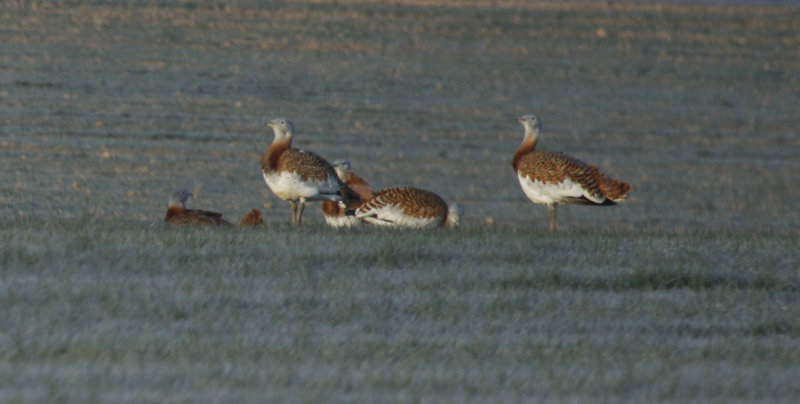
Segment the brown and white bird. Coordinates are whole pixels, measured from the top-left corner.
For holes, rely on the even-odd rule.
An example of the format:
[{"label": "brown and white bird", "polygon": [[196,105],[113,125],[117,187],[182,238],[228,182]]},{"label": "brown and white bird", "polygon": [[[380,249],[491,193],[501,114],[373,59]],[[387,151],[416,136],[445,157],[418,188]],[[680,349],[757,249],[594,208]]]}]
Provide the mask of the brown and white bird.
[{"label": "brown and white bird", "polygon": [[242,219],[237,226],[241,227],[254,226],[259,226],[264,224],[262,214],[260,210],[256,208],[252,208]]},{"label": "brown and white bird", "polygon": [[193,209],[186,209],[185,204],[189,198],[195,196],[186,189],[178,189],[170,195],[168,209],[164,219],[166,223],[174,225],[197,224],[222,225],[230,225],[230,223],[222,218],[222,214],[210,211]]},{"label": "brown and white bird", "polygon": [[522,143],[513,157],[512,163],[524,193],[534,203],[546,205],[549,212],[551,233],[556,230],[556,207],[560,204],[582,204],[606,206],[615,204],[625,199],[632,188],[629,184],[607,177],[594,166],[585,163],[568,155],[541,150],[535,150],[541,129],[540,119],[533,115],[520,116],[519,121],[524,126],[524,135]]},{"label": "brown and white bird", "polygon": [[457,227],[460,223],[463,210],[460,204],[455,203],[448,205],[439,195],[423,189],[408,187],[396,187],[375,192],[372,197],[357,208],[355,213],[357,218],[372,224],[395,227],[423,228],[440,226]]},{"label": "brown and white bird", "polygon": [[261,157],[262,173],[265,181],[272,192],[280,198],[290,202],[292,213],[292,223],[298,226],[301,222],[304,206],[307,201],[315,201],[324,200],[349,202],[354,197],[354,193],[340,180],[331,164],[323,158],[313,152],[295,149],[291,147],[294,128],[292,122],[284,118],[275,118],[267,124],[273,129],[275,136],[273,142]]},{"label": "brown and white bird", "polygon": [[323,214],[327,224],[333,227],[349,227],[357,225],[361,222],[353,213],[358,206],[372,196],[372,190],[369,184],[362,178],[352,172],[350,161],[342,159],[338,159],[333,161],[333,166],[338,176],[348,187],[358,195],[359,200],[353,200],[347,205],[340,201],[323,201],[322,206]]}]

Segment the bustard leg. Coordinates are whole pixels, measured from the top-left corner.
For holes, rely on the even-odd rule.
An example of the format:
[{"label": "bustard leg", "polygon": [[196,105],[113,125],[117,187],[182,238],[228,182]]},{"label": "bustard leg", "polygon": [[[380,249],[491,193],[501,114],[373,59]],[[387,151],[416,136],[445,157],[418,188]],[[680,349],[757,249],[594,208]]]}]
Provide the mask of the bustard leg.
[{"label": "bustard leg", "polygon": [[304,199],[300,199],[298,207],[297,220],[296,224],[299,225],[301,224],[302,215],[304,210],[304,203],[305,203]]},{"label": "bustard leg", "polygon": [[549,230],[551,233],[555,232],[557,227],[556,224],[556,207],[558,207],[554,204],[549,204],[548,207],[550,222]]},{"label": "bustard leg", "polygon": [[294,200],[289,200],[290,204],[292,216],[292,225],[297,224],[297,213],[296,215],[297,209],[297,202]]}]

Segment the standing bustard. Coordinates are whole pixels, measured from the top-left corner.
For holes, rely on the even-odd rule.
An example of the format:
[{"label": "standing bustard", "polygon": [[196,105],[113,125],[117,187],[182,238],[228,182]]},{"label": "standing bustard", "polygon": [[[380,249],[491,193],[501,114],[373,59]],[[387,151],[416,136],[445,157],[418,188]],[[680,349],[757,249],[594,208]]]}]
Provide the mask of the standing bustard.
[{"label": "standing bustard", "polygon": [[403,227],[422,228],[440,226],[457,227],[460,223],[463,212],[462,206],[456,203],[448,205],[439,195],[427,190],[409,187],[397,187],[377,191],[372,197],[356,209],[356,217],[362,220],[373,224],[396,227]]},{"label": "standing bustard", "polygon": [[178,189],[170,195],[168,208],[164,219],[165,223],[174,225],[195,224],[230,225],[230,223],[223,219],[221,213],[203,210],[193,209],[186,209],[185,204],[189,198],[195,196],[186,189]]},{"label": "standing bustard", "polygon": [[292,122],[284,118],[277,118],[269,121],[268,126],[272,127],[275,136],[273,141],[261,157],[262,173],[265,181],[272,192],[280,198],[290,202],[292,213],[292,223],[298,226],[301,222],[305,202],[322,200],[341,201],[348,202],[353,196],[352,191],[347,188],[337,175],[330,163],[320,156],[312,152],[291,148],[294,129]]},{"label": "standing bustard", "polygon": [[349,227],[360,224],[360,220],[353,214],[357,207],[372,196],[372,190],[369,184],[362,178],[352,172],[350,161],[342,159],[333,160],[333,165],[336,172],[340,179],[353,191],[358,195],[359,199],[351,201],[351,203],[347,205],[340,201],[323,201],[322,206],[322,210],[327,224],[333,227]]},{"label": "standing bustard", "polygon": [[540,119],[533,115],[524,115],[518,119],[525,131],[522,143],[514,155],[512,164],[525,195],[534,203],[547,205],[550,219],[550,232],[556,231],[556,206],[562,204],[613,205],[626,198],[632,187],[628,184],[605,176],[597,168],[565,154],[539,150],[535,150],[541,128]]}]

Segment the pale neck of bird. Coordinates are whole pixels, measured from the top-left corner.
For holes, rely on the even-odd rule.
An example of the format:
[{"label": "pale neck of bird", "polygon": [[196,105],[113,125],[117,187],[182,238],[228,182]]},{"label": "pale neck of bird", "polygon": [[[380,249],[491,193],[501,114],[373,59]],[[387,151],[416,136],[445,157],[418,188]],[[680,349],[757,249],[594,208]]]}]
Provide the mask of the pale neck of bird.
[{"label": "pale neck of bird", "polygon": [[286,143],[291,144],[292,139],[292,135],[289,133],[281,132],[283,133],[276,133],[275,136],[273,143]]},{"label": "pale neck of bird", "polygon": [[523,139],[522,144],[523,145],[531,144],[535,145],[538,140],[539,134],[539,130],[537,129],[530,129],[526,128]]}]

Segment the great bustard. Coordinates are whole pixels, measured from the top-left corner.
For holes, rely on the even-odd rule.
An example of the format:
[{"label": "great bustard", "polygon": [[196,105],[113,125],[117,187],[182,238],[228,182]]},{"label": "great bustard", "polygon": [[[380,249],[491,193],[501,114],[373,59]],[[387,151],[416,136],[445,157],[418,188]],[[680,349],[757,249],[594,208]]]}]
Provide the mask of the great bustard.
[{"label": "great bustard", "polygon": [[277,118],[269,121],[268,126],[272,127],[275,136],[273,141],[261,158],[262,171],[264,179],[271,191],[280,198],[290,202],[292,213],[292,223],[297,225],[301,223],[304,205],[308,201],[330,200],[347,202],[354,197],[353,192],[340,180],[331,164],[320,156],[312,152],[291,148],[294,129],[292,122],[284,118]]},{"label": "great bustard", "polygon": [[541,129],[540,119],[533,115],[520,116],[519,121],[524,126],[524,135],[522,143],[513,157],[512,164],[525,195],[534,203],[546,205],[549,212],[551,233],[556,230],[556,207],[560,204],[583,204],[607,206],[612,205],[626,198],[632,187],[628,184],[608,177],[601,173],[597,167],[585,163],[568,155],[541,150],[535,150]]},{"label": "great bustard", "polygon": [[372,197],[356,209],[356,217],[369,223],[386,226],[420,228],[440,226],[455,227],[459,225],[463,211],[462,206],[456,203],[448,205],[439,195],[423,189],[408,187],[394,187],[375,192]]},{"label": "great bustard", "polygon": [[189,198],[195,196],[186,189],[178,189],[170,195],[168,208],[164,220],[166,223],[174,225],[197,224],[224,225],[231,225],[228,221],[224,220],[221,213],[204,210],[194,209],[186,209],[185,205]]},{"label": "great bustard", "polygon": [[255,226],[259,226],[264,224],[262,214],[260,210],[256,208],[253,208],[243,217],[239,223],[239,227]]},{"label": "great bustard", "polygon": [[340,179],[353,191],[358,195],[359,199],[351,201],[347,206],[344,202],[338,201],[323,201],[322,206],[322,211],[327,224],[333,227],[350,227],[358,224],[362,221],[354,216],[354,212],[357,207],[372,196],[372,190],[368,182],[352,172],[351,165],[348,160],[341,159],[333,160],[333,165],[336,172]]}]

